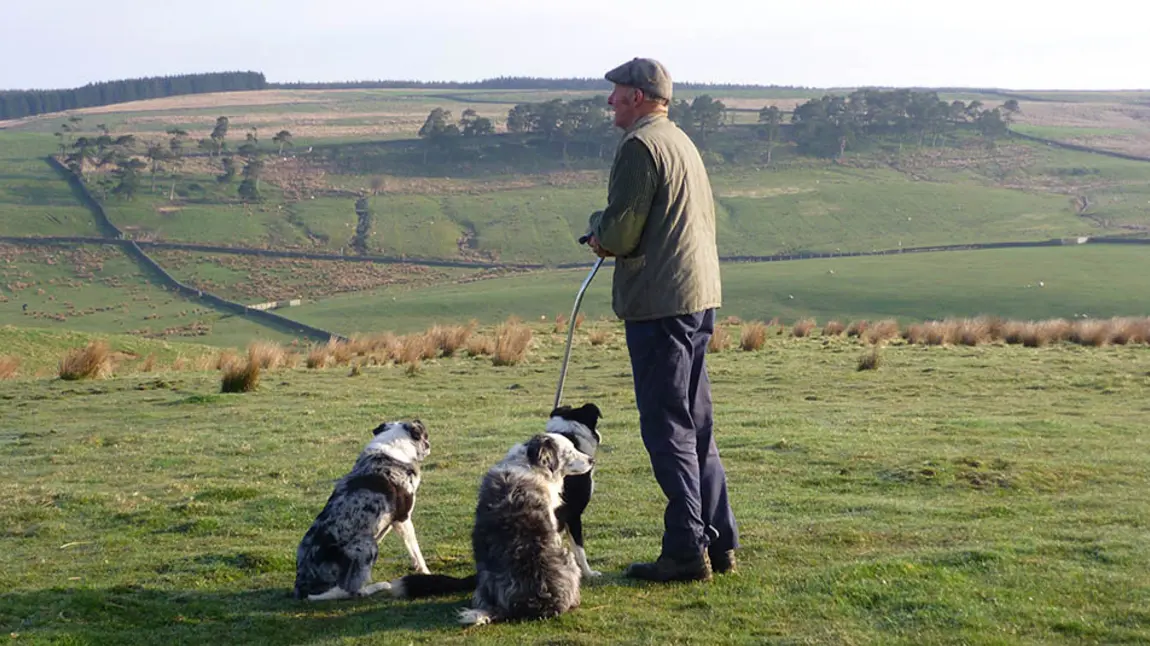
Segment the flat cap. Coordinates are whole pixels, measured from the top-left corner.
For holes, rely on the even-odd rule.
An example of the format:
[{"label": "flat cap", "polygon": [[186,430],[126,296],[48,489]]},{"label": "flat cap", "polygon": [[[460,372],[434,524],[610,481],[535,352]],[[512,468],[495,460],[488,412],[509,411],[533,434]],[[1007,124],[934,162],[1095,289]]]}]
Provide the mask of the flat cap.
[{"label": "flat cap", "polygon": [[605,73],[605,79],[613,83],[636,88],[641,90],[647,95],[664,99],[669,102],[672,98],[672,79],[664,66],[656,60],[649,58],[635,58]]}]

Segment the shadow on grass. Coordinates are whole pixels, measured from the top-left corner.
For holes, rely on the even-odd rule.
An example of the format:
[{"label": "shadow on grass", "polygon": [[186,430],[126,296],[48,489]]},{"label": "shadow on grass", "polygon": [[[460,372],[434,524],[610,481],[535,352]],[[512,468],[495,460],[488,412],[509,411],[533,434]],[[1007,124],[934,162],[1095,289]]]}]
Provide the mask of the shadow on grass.
[{"label": "shadow on grass", "polygon": [[392,599],[384,594],[361,600],[319,603],[294,600],[286,589],[223,592],[176,591],[121,586],[110,588],[57,588],[0,595],[0,634],[14,634],[37,642],[103,644],[208,644],[217,645],[247,643],[305,644],[310,642],[378,634],[386,641],[389,631],[458,631],[457,611],[468,604],[469,597],[440,599],[433,602],[406,602]]}]

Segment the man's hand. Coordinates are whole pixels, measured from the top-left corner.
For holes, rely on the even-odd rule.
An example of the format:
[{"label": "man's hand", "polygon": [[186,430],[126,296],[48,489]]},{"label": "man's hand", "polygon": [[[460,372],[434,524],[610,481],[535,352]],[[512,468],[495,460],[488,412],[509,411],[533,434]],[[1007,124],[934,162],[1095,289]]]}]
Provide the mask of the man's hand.
[{"label": "man's hand", "polygon": [[612,257],[615,255],[608,251],[601,246],[597,237],[592,235],[589,240],[588,244],[598,257],[603,258]]}]

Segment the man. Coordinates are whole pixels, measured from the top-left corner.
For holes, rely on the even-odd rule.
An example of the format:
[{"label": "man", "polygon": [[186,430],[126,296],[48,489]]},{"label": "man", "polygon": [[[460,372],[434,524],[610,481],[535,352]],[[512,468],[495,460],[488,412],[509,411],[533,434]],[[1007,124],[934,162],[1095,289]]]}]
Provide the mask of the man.
[{"label": "man", "polygon": [[609,99],[616,125],[624,131],[610,175],[607,207],[591,216],[588,243],[600,257],[616,257],[613,281],[613,309],[625,326],[643,442],[649,454],[656,479],[667,498],[661,556],[654,562],[631,564],[626,576],[654,581],[710,580],[713,572],[733,572],[738,541],[736,523],[728,501],[726,478],[714,440],[711,393],[704,358],[721,298],[714,203],[707,173],[694,143],[666,116],[673,83],[665,68],[656,60],[636,58],[608,72],[605,78],[616,85]]}]

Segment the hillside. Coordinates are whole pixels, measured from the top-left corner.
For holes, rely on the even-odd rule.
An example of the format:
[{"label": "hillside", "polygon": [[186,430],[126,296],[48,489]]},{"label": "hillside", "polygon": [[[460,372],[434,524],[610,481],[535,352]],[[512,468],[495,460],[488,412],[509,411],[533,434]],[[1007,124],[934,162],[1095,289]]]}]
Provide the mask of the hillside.
[{"label": "hillside", "polygon": [[[557,265],[590,260],[576,242],[590,212],[603,204],[611,138],[602,133],[561,141],[534,132],[508,132],[508,114],[526,106],[594,106],[595,91],[444,90],[421,89],[281,89],[182,96],[105,106],[5,123],[0,135],[0,236],[97,236],[95,215],[44,158],[54,152],[83,175],[85,186],[115,226],[131,239],[324,254],[308,261],[170,249],[149,251],[175,278],[243,304],[300,297],[306,304],[285,313],[341,331],[384,326],[423,326],[429,316],[498,318],[528,303],[515,280],[557,286],[568,274],[548,274],[472,283],[501,274],[503,264]],[[1150,164],[975,133],[970,123],[912,136],[873,135],[828,158],[804,152],[791,120],[768,162],[757,109],[774,104],[788,114],[824,92],[781,90],[727,90],[715,97],[726,105],[725,125],[693,131],[704,151],[715,190],[721,254],[730,258],[815,254],[834,255],[935,246],[1149,235]],[[801,270],[774,263],[760,268],[731,267],[727,307],[741,316],[888,316],[928,318],[960,313],[995,313],[1022,318],[1072,315],[1035,301],[983,288],[995,298],[930,301],[929,295],[906,299],[904,286],[917,275],[953,279],[966,294],[1024,267],[1030,256],[1002,251],[972,264],[940,254],[924,256],[913,267],[890,257],[857,261],[877,288],[840,293],[830,284],[810,284]],[[89,281],[75,294],[67,281],[84,281],[39,259],[74,251],[8,246],[8,277],[34,286],[0,288],[0,295],[33,311],[4,310],[2,322],[176,337],[191,332],[213,343],[233,344],[261,329],[256,324],[169,297],[153,298],[146,313],[123,312],[149,281],[112,247],[99,252],[121,282]],[[1018,97],[1013,129],[1074,142],[1097,133],[1087,120],[1107,121],[1140,109],[1137,94],[1090,93]],[[1094,265],[1064,254],[1049,262],[1091,277],[1077,283],[1060,310],[1124,311],[1101,285],[1098,263],[1119,273],[1118,262],[1137,257],[1130,250],[1099,249]],[[465,127],[489,118],[492,134],[447,141],[417,134],[438,108]],[[409,309],[384,314],[361,309],[379,294],[413,296]],[[779,291],[811,295],[798,303],[778,302],[741,286],[777,280]],[[1007,99],[1002,94],[948,91],[937,95],[941,101],[980,101],[987,109]],[[548,286],[538,296],[547,316],[566,309],[567,289]],[[420,266],[429,259],[491,264],[493,272]],[[407,261],[400,264],[344,263],[339,258],[365,254]],[[709,105],[703,90],[680,92],[688,108]],[[1137,141],[1138,118],[1110,133],[1125,140]],[[1144,287],[1117,281],[1135,295]]]}]

